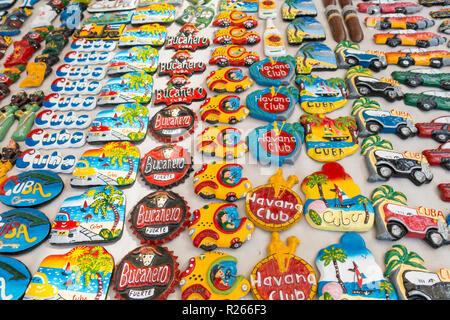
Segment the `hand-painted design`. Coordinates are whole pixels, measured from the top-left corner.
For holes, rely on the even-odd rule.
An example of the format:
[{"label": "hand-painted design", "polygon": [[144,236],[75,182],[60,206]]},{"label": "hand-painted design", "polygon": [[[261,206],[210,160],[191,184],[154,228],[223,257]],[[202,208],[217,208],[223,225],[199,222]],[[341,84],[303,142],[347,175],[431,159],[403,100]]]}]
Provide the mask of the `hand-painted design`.
[{"label": "hand-painted design", "polygon": [[138,25],[150,23],[172,23],[175,19],[175,9],[173,5],[166,3],[156,3],[151,5],[139,8],[133,11],[133,15],[131,21],[131,25]]},{"label": "hand-painted design", "polygon": [[86,19],[83,20],[83,24],[87,24],[94,23],[98,25],[117,24],[128,24],[130,23],[133,16],[134,12],[130,11],[120,11],[118,12],[99,12],[94,14]]},{"label": "hand-painted design", "polygon": [[21,28],[24,23],[32,13],[32,8],[26,7],[13,8],[9,13],[2,17],[0,27],[0,36],[13,36],[19,34]]},{"label": "hand-painted design", "polygon": [[238,10],[242,12],[246,12],[250,13],[257,12],[258,10],[258,0],[220,0],[219,5],[219,11],[229,11]]},{"label": "hand-painted design", "polygon": [[148,152],[143,158],[141,162],[140,171],[145,181],[151,188],[160,189],[167,189],[184,182],[189,176],[193,170],[192,158],[187,150],[179,146],[166,144],[164,145],[158,146]]},{"label": "hand-painted design", "polygon": [[205,199],[218,199],[225,200],[229,202],[234,202],[245,197],[248,192],[252,189],[252,185],[248,179],[242,175],[243,167],[238,164],[220,161],[202,165],[201,169],[194,174],[194,192]]},{"label": "hand-painted design", "polygon": [[380,51],[369,50],[365,51],[360,49],[360,44],[352,42],[348,40],[346,40],[337,44],[334,52],[335,52],[339,68],[347,68],[355,66],[360,66],[364,68],[368,68],[371,70],[376,72],[387,68],[387,61],[384,53]]},{"label": "hand-painted design", "polygon": [[197,151],[212,157],[215,156],[227,160],[231,160],[240,157],[248,151],[248,147],[243,138],[242,132],[235,128],[223,125],[218,126],[207,127],[198,137],[196,144]]},{"label": "hand-painted design", "polygon": [[250,153],[263,165],[274,165],[281,166],[285,163],[289,164],[293,164],[300,153],[304,138],[304,130],[301,124],[299,123],[290,124],[283,121],[275,121],[265,126],[257,127],[247,135],[247,143]]},{"label": "hand-painted design", "polygon": [[28,269],[23,263],[16,259],[4,256],[0,256],[0,281],[1,285],[0,296],[0,301],[17,300],[21,299],[24,294],[31,279],[31,275]]},{"label": "hand-painted design", "polygon": [[114,11],[121,10],[132,10],[136,9],[139,0],[126,0],[114,1],[112,4],[110,1],[106,0],[98,0],[88,4],[87,10],[89,13],[104,12]]},{"label": "hand-painted design", "polygon": [[418,136],[427,138],[431,138],[436,141],[440,143],[444,143],[448,141],[450,137],[450,128],[448,124],[450,123],[450,116],[443,116],[436,118],[429,122],[416,123],[415,125],[418,130]]},{"label": "hand-painted design", "polygon": [[[180,272],[176,256],[165,247],[145,245],[137,248],[127,254],[118,265],[114,277],[116,296],[122,300],[166,300],[168,295],[175,291],[174,287],[179,284],[179,278]],[[133,276],[138,274],[146,276]]]},{"label": "hand-painted design", "polygon": [[81,52],[90,52],[94,50],[97,51],[114,51],[116,47],[116,42],[112,40],[100,40],[102,39],[96,40],[77,39],[73,41],[72,42],[69,49],[74,50]]},{"label": "hand-painted design", "polygon": [[90,40],[101,40],[105,41],[114,40],[114,41],[119,40],[121,36],[124,31],[125,25],[123,24],[98,25],[94,23],[84,24],[81,29],[75,31],[71,36],[76,40],[80,40],[80,39],[92,41]]},{"label": "hand-painted design", "polygon": [[382,110],[378,102],[365,97],[362,97],[354,101],[352,113],[356,120],[358,125],[358,133],[359,137],[367,137],[371,135],[382,133],[393,133],[403,139],[415,136],[418,131],[414,124],[411,116],[409,113],[399,110],[394,109],[387,111]]},{"label": "hand-painted design", "polygon": [[367,27],[372,27],[379,30],[392,29],[411,29],[415,30],[420,29],[425,29],[431,27],[435,25],[435,21],[432,19],[426,18],[422,16],[408,15],[397,13],[389,14],[374,16],[367,16],[364,20]]},{"label": "hand-painted design", "polygon": [[254,45],[260,42],[261,38],[259,34],[254,31],[250,31],[244,27],[232,26],[234,27],[230,27],[217,30],[214,35],[213,43],[217,44],[226,45],[232,44],[245,45]]},{"label": "hand-painted design", "polygon": [[131,212],[129,221],[134,234],[140,239],[142,244],[162,244],[172,240],[180,234],[186,227],[190,220],[190,209],[185,200],[178,194],[171,191],[155,191],[140,200]]},{"label": "hand-painted design", "polygon": [[86,113],[64,112],[56,112],[50,109],[44,109],[36,115],[35,122],[35,126],[38,128],[67,129],[83,129],[89,126],[91,122],[90,114]]},{"label": "hand-painted design", "polygon": [[50,201],[56,197],[62,192],[64,185],[60,177],[56,174],[52,172],[44,170],[34,170],[7,177],[0,185],[0,200],[3,204],[15,207],[30,207],[39,205]]},{"label": "hand-painted design", "polygon": [[177,35],[173,36],[168,36],[166,40],[165,49],[184,50],[195,51],[198,49],[202,49],[208,47],[210,43],[209,37],[201,37],[197,35],[199,31],[195,25],[189,24],[184,24],[180,29]]},{"label": "hand-painted design", "polygon": [[4,181],[7,177],[7,173],[12,169],[21,153],[20,149],[19,144],[14,141],[15,140],[10,140],[10,142],[4,147],[2,147],[0,157],[0,184],[4,182]]},{"label": "hand-painted design", "polygon": [[240,104],[240,97],[235,95],[221,94],[223,95],[216,95],[212,97],[206,99],[204,103],[200,107],[199,111],[201,120],[207,122],[211,124],[221,123],[230,124],[236,124],[236,123],[244,120],[248,116],[249,112],[248,108]]},{"label": "hand-painted design", "polygon": [[252,189],[247,195],[245,205],[247,216],[257,227],[269,231],[281,231],[289,229],[297,223],[301,218],[303,214],[303,203],[300,197],[291,188],[298,183],[298,179],[295,175],[290,175],[287,180],[284,179],[282,169],[278,168],[275,174],[269,178],[269,183]]},{"label": "hand-painted design", "polygon": [[445,202],[450,202],[450,183],[439,183],[437,187],[439,191],[441,200]]},{"label": "hand-painted design", "polygon": [[180,274],[181,298],[184,300],[191,300],[195,299],[208,300],[236,300],[245,296],[250,290],[250,285],[247,279],[243,276],[237,274],[237,258],[221,252],[211,251],[203,253],[196,257],[191,258],[187,269]]},{"label": "hand-painted design", "polygon": [[188,83],[186,75],[175,75],[166,83],[168,84],[167,88],[163,89],[156,89],[154,93],[155,98],[154,103],[155,105],[164,104],[167,106],[170,106],[174,104],[185,104],[190,105],[194,101],[202,101],[206,99],[207,93],[206,89],[199,87],[195,88],[183,86]]},{"label": "hand-painted design", "polygon": [[405,237],[424,239],[431,247],[436,248],[450,244],[448,220],[444,216],[443,212],[439,210],[420,206],[416,208],[407,207],[407,198],[403,193],[396,191],[389,185],[383,185],[373,190],[372,195],[372,201],[376,214],[376,227],[377,233],[376,238],[382,240],[388,240],[395,241]]},{"label": "hand-painted design", "polygon": [[346,105],[348,96],[348,92],[345,81],[340,78],[336,78],[324,79],[315,75],[298,75],[295,80],[299,87],[300,95],[300,105],[306,112],[315,114],[318,113],[327,113],[340,108]]},{"label": "hand-painted design", "polygon": [[106,82],[98,95],[97,104],[101,106],[106,105],[112,105],[137,102],[143,104],[149,103],[152,97],[153,77],[145,72],[139,71],[141,72],[133,72],[127,73],[117,78],[111,79]]},{"label": "hand-painted design", "polygon": [[165,143],[172,142],[176,142],[184,140],[194,132],[196,126],[197,120],[196,114],[190,108],[180,105],[176,105],[172,106],[168,106],[158,111],[151,119],[149,123],[149,128],[153,136],[160,141]]},{"label": "hand-painted design", "polygon": [[215,13],[214,9],[212,7],[201,5],[190,5],[185,8],[183,12],[175,21],[178,24],[182,25],[191,24],[200,30],[205,28],[210,25],[214,17]]},{"label": "hand-painted design", "polygon": [[432,32],[428,32],[412,30],[391,30],[393,31],[378,32],[373,35],[374,42],[377,44],[385,44],[391,47],[396,47],[400,45],[407,46],[415,46],[421,48],[426,48],[434,46],[439,46],[446,43],[447,38]]},{"label": "hand-painted design", "polygon": [[295,70],[296,62],[294,58],[290,56],[282,56],[273,58],[271,57],[262,60],[253,64],[249,69],[250,75],[257,84],[264,86],[289,86],[290,82],[291,82],[295,75]]},{"label": "hand-painted design", "polygon": [[206,80],[207,85],[209,90],[221,93],[222,92],[234,92],[239,93],[244,91],[251,87],[254,83],[248,76],[243,73],[242,69],[234,67],[228,67],[212,71]]},{"label": "hand-painted design", "polygon": [[202,61],[191,61],[192,57],[188,50],[178,50],[171,58],[170,62],[160,62],[158,75],[167,75],[171,76],[178,75],[183,75],[190,76],[195,73],[202,73],[206,68],[206,64]]},{"label": "hand-painted design", "polygon": [[56,77],[66,78],[69,80],[79,80],[83,79],[90,80],[101,80],[105,77],[106,73],[106,68],[103,66],[87,66],[89,65],[81,66],[74,66],[70,64],[62,64],[56,71]]},{"label": "hand-painted design", "polygon": [[224,202],[207,204],[199,209],[194,211],[193,218],[188,225],[189,235],[193,241],[193,245],[206,251],[214,250],[217,248],[229,248],[236,249],[241,247],[243,243],[251,239],[254,229],[254,225],[251,221],[244,217],[240,218],[238,210],[236,205]]},{"label": "hand-painted design", "polygon": [[48,68],[46,63],[38,61],[39,62],[28,62],[26,69],[27,75],[25,79],[20,83],[20,88],[39,87],[45,78],[47,76],[52,72],[51,68]]},{"label": "hand-painted design", "polygon": [[369,69],[358,66],[348,68],[345,78],[347,84],[347,88],[349,92],[348,98],[355,99],[364,96],[368,97],[379,96],[391,102],[403,99],[404,95],[398,82],[389,78],[375,78]]},{"label": "hand-painted design", "polygon": [[337,64],[336,57],[333,51],[326,45],[322,43],[316,42],[311,42],[303,45],[297,52],[295,57],[296,61],[296,74],[309,74],[313,71],[330,70],[337,70]]},{"label": "hand-painted design", "polygon": [[57,78],[52,82],[50,87],[53,92],[62,94],[71,95],[79,94],[82,95],[95,95],[99,93],[101,88],[101,83],[98,81],[88,81],[83,79],[79,80],[69,80],[65,78]]},{"label": "hand-painted design", "polygon": [[37,246],[46,239],[50,231],[50,223],[47,217],[42,212],[32,208],[16,208],[6,212],[0,213],[0,253],[7,254],[24,252]]},{"label": "hand-painted design", "polygon": [[258,26],[258,19],[252,16],[247,14],[246,12],[234,10],[226,10],[224,11],[220,11],[217,15],[213,23],[213,26],[224,28],[231,26],[243,27],[247,29],[252,29]]},{"label": "hand-painted design", "polygon": [[98,52],[94,51],[88,52],[70,51],[63,57],[64,63],[70,64],[74,66],[96,65],[100,65],[109,63],[114,56],[114,52],[108,52],[104,51]]},{"label": "hand-painted design", "polygon": [[317,10],[315,4],[310,0],[286,0],[281,7],[281,11],[283,20],[293,20],[298,17],[305,16],[317,16]]},{"label": "hand-painted design", "polygon": [[138,7],[141,7],[157,3],[165,3],[170,4],[174,6],[180,6],[183,4],[183,0],[139,0]]},{"label": "hand-painted design", "polygon": [[327,118],[324,114],[305,114],[301,116],[300,123],[304,126],[305,132],[305,140],[308,156],[317,161],[327,162],[339,160],[354,153],[358,150],[358,130],[356,122],[354,118],[350,116],[340,117],[336,119]]},{"label": "hand-painted design", "polygon": [[365,232],[371,229],[373,225],[375,217],[374,210],[369,199],[362,195],[360,190],[350,175],[345,172],[343,167],[338,163],[334,162],[330,162],[323,165],[321,171],[316,172],[307,176],[301,184],[301,188],[306,197],[305,208],[305,217],[307,221],[312,227],[320,230]]},{"label": "hand-painted design", "polygon": [[412,88],[420,86],[425,86],[436,87],[440,88],[444,90],[450,90],[450,72],[443,72],[434,68],[416,68],[406,71],[393,71],[391,75],[393,79]]},{"label": "hand-painted design", "polygon": [[70,183],[73,186],[81,186],[85,187],[90,186],[109,185],[124,186],[133,184],[136,178],[137,172],[139,167],[140,155],[139,149],[126,140],[122,142],[110,142],[98,149],[92,149],[84,152],[76,164]]},{"label": "hand-painted design", "polygon": [[126,47],[140,45],[149,45],[157,47],[163,46],[166,39],[167,33],[167,28],[159,24],[146,24],[141,26],[133,28],[129,28],[124,31],[120,37],[118,44],[119,47]]},{"label": "hand-painted design", "polygon": [[58,131],[50,131],[46,129],[37,128],[30,131],[27,136],[25,140],[25,144],[28,148],[41,149],[58,149],[75,148],[79,148],[85,145],[86,141],[86,134],[82,131],[69,131],[65,129],[62,129]]},{"label": "hand-painted design", "polygon": [[138,72],[143,71],[147,73],[152,74],[157,70],[159,58],[158,51],[154,48],[150,46],[136,46],[127,50],[116,52],[108,67],[107,74],[114,77],[119,76],[126,73],[133,72]]},{"label": "hand-painted design", "polygon": [[51,93],[45,97],[45,99],[43,102],[43,107],[54,110],[67,111],[88,111],[94,109],[96,106],[96,98],[92,96],[81,96],[77,94],[72,96],[64,96],[57,93]]},{"label": "hand-painted design", "polygon": [[259,54],[254,51],[248,51],[244,46],[235,44],[228,45],[215,47],[213,50],[208,64],[212,65],[216,64],[220,67],[235,66],[244,66],[249,67],[260,60]]},{"label": "hand-painted design", "polygon": [[383,277],[383,272],[376,262],[374,256],[366,246],[364,239],[358,233],[350,232],[342,236],[339,243],[333,244],[319,251],[318,255],[315,262],[320,274],[318,289],[319,300],[397,300],[398,298],[393,285]]},{"label": "hand-painted design", "polygon": [[63,244],[98,243],[117,241],[121,237],[124,225],[126,200],[125,195],[122,191],[111,185],[106,186],[94,187],[88,189],[82,194],[66,198],[63,202],[53,222],[50,234],[49,242],[56,245]]},{"label": "hand-painted design", "polygon": [[319,21],[312,17],[307,16],[303,16],[295,19],[290,22],[287,28],[287,33],[288,43],[293,45],[302,43],[305,41],[321,41],[325,40],[326,36],[325,32],[323,27]]},{"label": "hand-painted design", "polygon": [[114,267],[114,261],[112,256],[103,246],[77,246],[65,254],[47,256],[41,263],[37,271],[33,276],[29,285],[25,293],[24,300],[105,300],[111,279]]},{"label": "hand-painted design", "polygon": [[74,155],[70,154],[64,155],[58,151],[54,151],[49,154],[43,154],[39,151],[35,149],[27,149],[21,153],[15,164],[16,168],[23,171],[36,170],[48,170],[59,173],[71,173],[73,170],[77,161],[77,159]]},{"label": "hand-painted design", "polygon": [[450,142],[446,142],[441,145],[437,148],[433,149],[427,149],[422,151],[422,153],[426,158],[428,162],[431,166],[440,166],[447,170],[450,170]]},{"label": "hand-painted design", "polygon": [[271,236],[271,241],[267,248],[268,256],[256,264],[250,275],[250,283],[253,296],[258,300],[312,300],[316,296],[317,290],[317,279],[314,271],[311,265],[301,258],[295,255],[297,247],[300,243],[297,237],[291,236],[287,238],[286,244],[281,241],[278,232],[273,232]]},{"label": "hand-painted design", "polygon": [[131,141],[135,142],[143,140],[146,136],[149,119],[147,107],[143,106],[138,103],[128,103],[119,105],[112,109],[100,111],[95,117],[87,133],[87,142],[91,143],[117,141]]},{"label": "hand-painted design", "polygon": [[450,110],[450,91],[432,90],[419,93],[406,93],[404,96],[405,100],[404,101],[406,105],[414,106],[424,111],[429,111],[433,109],[438,110]]},{"label": "hand-painted design", "polygon": [[425,183],[429,183],[433,179],[433,175],[430,170],[428,162],[423,154],[406,151],[400,152],[394,151],[391,143],[387,140],[382,139],[377,135],[373,135],[364,139],[361,144],[361,152],[365,157],[365,161],[369,171],[369,182],[385,181],[389,180],[391,176],[405,177],[412,181],[415,185],[419,186]]}]

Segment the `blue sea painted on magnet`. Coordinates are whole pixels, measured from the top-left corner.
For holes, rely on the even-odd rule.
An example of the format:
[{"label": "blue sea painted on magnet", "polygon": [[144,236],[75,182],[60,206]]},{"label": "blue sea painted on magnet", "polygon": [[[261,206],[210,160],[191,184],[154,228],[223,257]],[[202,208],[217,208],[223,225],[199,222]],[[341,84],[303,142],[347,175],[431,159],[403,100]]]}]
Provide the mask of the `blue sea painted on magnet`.
[{"label": "blue sea painted on magnet", "polygon": [[16,253],[25,251],[36,246],[46,239],[50,231],[50,223],[47,217],[41,212],[32,208],[17,208],[0,214],[0,253]]},{"label": "blue sea painted on magnet", "polygon": [[319,299],[335,300],[347,299],[351,300],[358,299],[397,300],[397,295],[393,286],[383,277],[383,273],[380,267],[378,266],[372,253],[366,246],[364,239],[358,234],[354,232],[348,232],[342,236],[339,243],[331,245],[319,251],[316,260],[316,265],[320,272],[320,277],[318,287],[318,295]]},{"label": "blue sea painted on magnet", "polygon": [[295,73],[296,60],[290,56],[280,56],[282,57],[271,58],[273,57],[266,58],[262,60],[252,64],[249,70],[250,75],[252,79],[256,81],[257,84],[264,86],[288,86],[294,77]]},{"label": "blue sea painted on magnet", "polygon": [[297,63],[296,70],[297,74],[309,74],[313,71],[328,70],[337,70],[337,63],[335,54],[333,50],[326,45],[322,43],[318,42],[309,42],[300,47],[296,54],[295,58]]},{"label": "blue sea painted on magnet", "polygon": [[59,195],[63,189],[64,185],[60,177],[56,173],[46,170],[35,170],[17,174],[19,175],[8,177],[0,186],[0,200],[3,204],[15,207],[26,207],[35,206],[50,201]]},{"label": "blue sea painted on magnet", "polygon": [[222,11],[232,11],[232,10],[236,11],[249,12],[249,13],[258,12],[258,1],[256,0],[221,0],[219,10]]},{"label": "blue sea painted on magnet", "polygon": [[276,121],[265,126],[258,127],[251,131],[247,137],[247,145],[248,143],[250,153],[263,165],[274,165],[281,166],[285,163],[289,164],[293,164],[300,153],[304,138],[304,129],[300,123],[295,123],[291,124],[283,121]]},{"label": "blue sea painted on magnet", "polygon": [[287,32],[288,44],[299,44],[305,41],[320,41],[325,40],[326,36],[325,31],[322,25],[319,21],[312,17],[307,16],[303,16],[297,18],[290,22],[286,30]]},{"label": "blue sea painted on magnet", "polygon": [[150,46],[135,46],[128,50],[117,52],[113,58],[110,62],[107,73],[108,75],[113,76],[119,75],[125,73],[137,71],[143,71],[151,74],[157,71],[159,58],[158,51],[154,48]]},{"label": "blue sea painted on magnet", "polygon": [[246,99],[246,105],[250,110],[250,114],[252,117],[271,122],[288,120],[294,110],[299,98],[299,92],[297,88],[293,87],[271,87],[265,89],[257,90],[249,94]]},{"label": "blue sea painted on magnet", "polygon": [[23,295],[29,283],[31,278],[31,274],[27,268],[23,263],[16,259],[4,256],[0,256],[0,301],[12,300],[16,300],[20,299]]}]

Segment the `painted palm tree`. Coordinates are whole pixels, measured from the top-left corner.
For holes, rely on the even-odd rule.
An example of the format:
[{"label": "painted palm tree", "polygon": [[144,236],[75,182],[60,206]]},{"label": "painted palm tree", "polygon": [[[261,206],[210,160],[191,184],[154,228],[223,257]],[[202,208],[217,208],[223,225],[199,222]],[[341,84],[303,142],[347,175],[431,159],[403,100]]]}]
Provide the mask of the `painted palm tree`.
[{"label": "painted palm tree", "polygon": [[373,75],[370,69],[365,68],[361,66],[355,66],[351,67],[347,70],[345,78],[347,79],[355,75],[358,75],[372,77]]},{"label": "painted palm tree", "polygon": [[376,149],[393,150],[393,147],[391,143],[387,140],[382,139],[377,135],[374,135],[367,137],[362,141],[361,146],[361,154],[366,155],[369,150]]},{"label": "painted palm tree", "polygon": [[392,274],[395,270],[399,268],[403,265],[409,266],[425,270],[427,269],[423,265],[424,260],[416,253],[412,251],[408,251],[406,247],[402,245],[394,245],[392,249],[386,252],[384,261],[386,266],[384,276],[387,277]]},{"label": "painted palm tree", "polygon": [[121,168],[123,165],[123,161],[126,160],[129,165],[129,170],[125,178],[126,182],[131,176],[134,170],[134,164],[132,158],[139,158],[140,155],[138,149],[126,141],[113,145],[109,148],[104,148],[106,156],[111,158],[111,164],[114,165],[117,163]]},{"label": "painted palm tree", "polygon": [[368,198],[362,196],[358,198],[358,203],[363,205],[365,213],[364,225],[365,224],[367,224],[369,220],[370,216],[370,212],[368,210],[367,205],[372,203],[370,201]]},{"label": "painted palm tree", "polygon": [[[301,65],[303,65],[305,69],[309,70],[310,71],[311,69],[306,63],[308,59],[315,59],[314,55],[313,54],[316,50],[316,46],[314,43],[310,43],[305,45],[301,48],[301,52],[303,53],[303,58],[301,62]],[[300,59],[302,58],[298,57],[296,58],[300,58]]]},{"label": "painted palm tree", "polygon": [[390,296],[394,293],[394,289],[391,283],[387,281],[382,281],[380,284],[380,292],[382,292],[384,291],[386,298],[386,300],[390,300]]},{"label": "painted palm tree", "polygon": [[305,33],[304,31],[304,27],[306,26],[303,20],[304,19],[299,18],[301,19],[296,19],[289,25],[294,27],[294,32],[292,36],[290,38],[289,36],[290,32],[289,31],[293,30],[290,28],[288,28],[288,37],[292,40],[289,42],[294,43],[298,43],[302,41],[303,39],[303,37],[299,38],[301,37],[297,34],[300,32],[300,35]]},{"label": "painted palm tree", "polygon": [[104,290],[103,278],[107,275],[112,273],[114,265],[113,259],[110,254],[106,252],[104,248],[100,246],[96,246],[91,248],[90,248],[89,252],[78,257],[75,266],[70,267],[72,268],[70,269],[76,273],[75,278],[75,283],[80,284],[83,280],[84,288],[88,287],[91,283],[92,280],[97,280],[98,284],[98,289],[94,300],[99,300],[103,294]]},{"label": "painted palm tree", "polygon": [[348,93],[346,89],[345,81],[344,80],[340,78],[335,77],[327,80],[327,85],[340,90],[341,94],[344,98],[346,98],[348,97]]},{"label": "painted palm tree", "polygon": [[387,185],[383,185],[373,190],[371,197],[372,203],[374,204],[379,201],[388,200],[399,203],[405,205],[407,205],[407,198],[403,193],[395,191],[391,186]]},{"label": "painted palm tree", "polygon": [[380,104],[376,101],[364,96],[355,100],[352,106],[353,108],[351,114],[352,115],[358,114],[359,110],[371,109],[376,110],[380,110],[381,108]]},{"label": "painted palm tree", "polygon": [[334,122],[334,125],[341,131],[345,130],[346,129],[348,130],[352,138],[352,142],[356,143],[357,144],[358,143],[357,126],[356,120],[352,117],[351,116],[347,116],[345,117],[341,117],[337,118]]},{"label": "painted palm tree", "polygon": [[348,257],[344,249],[340,248],[334,248],[334,245],[329,248],[323,249],[324,254],[321,256],[319,260],[324,262],[324,267],[328,266],[332,261],[335,270],[336,278],[344,293],[346,294],[347,292],[345,285],[341,278],[339,269],[338,264],[338,262],[344,263]]},{"label": "painted palm tree", "polygon": [[94,196],[94,200],[89,207],[94,209],[93,213],[98,216],[99,212],[104,220],[105,219],[109,211],[113,211],[114,215],[114,222],[111,232],[114,238],[116,235],[115,230],[120,220],[120,214],[117,208],[123,204],[123,193],[111,185],[109,185],[104,188],[104,191],[96,193]]},{"label": "painted palm tree", "polygon": [[127,84],[128,83],[130,87],[138,91],[141,87],[145,87],[145,91],[144,96],[148,96],[149,92],[149,87],[152,87],[153,83],[153,80],[151,75],[147,74],[144,72],[138,72],[134,73],[124,74],[124,78],[128,80]]},{"label": "painted palm tree", "polygon": [[135,51],[136,57],[138,60],[145,61],[157,55],[157,50],[149,46],[139,46]]},{"label": "painted palm tree", "polygon": [[356,43],[353,42],[349,40],[345,40],[338,43],[335,49],[335,53],[337,53],[341,51],[342,50],[347,49],[360,50],[360,46]]},{"label": "painted palm tree", "polygon": [[310,187],[312,189],[317,186],[320,196],[322,200],[325,204],[328,209],[330,207],[325,197],[323,192],[322,185],[323,184],[329,181],[328,177],[326,176],[327,175],[315,173],[309,176],[308,175],[306,182],[306,186]]},{"label": "painted palm tree", "polygon": [[128,123],[127,122],[131,125],[134,125],[134,121],[138,121],[140,125],[140,127],[139,131],[143,131],[145,125],[142,119],[148,115],[148,109],[144,106],[138,103],[134,103],[130,106],[125,104],[123,104],[117,109],[123,112],[122,113],[121,118],[124,123]]}]

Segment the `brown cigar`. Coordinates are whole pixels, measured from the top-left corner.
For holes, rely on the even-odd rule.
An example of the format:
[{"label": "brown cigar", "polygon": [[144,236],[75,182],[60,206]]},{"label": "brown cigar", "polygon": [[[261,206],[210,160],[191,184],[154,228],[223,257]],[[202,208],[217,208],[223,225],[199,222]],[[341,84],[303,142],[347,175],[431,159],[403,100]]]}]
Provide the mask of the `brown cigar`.
[{"label": "brown cigar", "polygon": [[339,3],[342,8],[342,13],[344,20],[345,25],[346,25],[349,36],[352,41],[357,43],[361,42],[364,38],[364,34],[360,25],[359,20],[357,14],[356,7],[354,7],[351,0],[339,0]]},{"label": "brown cigar", "polygon": [[325,7],[325,12],[332,35],[334,40],[339,43],[340,42],[346,40],[346,36],[343,19],[337,6],[335,5],[329,5]]}]

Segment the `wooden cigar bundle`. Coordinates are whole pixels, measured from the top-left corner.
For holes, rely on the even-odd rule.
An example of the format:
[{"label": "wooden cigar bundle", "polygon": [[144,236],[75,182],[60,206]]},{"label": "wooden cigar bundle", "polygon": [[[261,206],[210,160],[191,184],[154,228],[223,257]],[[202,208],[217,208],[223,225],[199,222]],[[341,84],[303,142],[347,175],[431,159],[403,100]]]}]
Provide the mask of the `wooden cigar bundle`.
[{"label": "wooden cigar bundle", "polygon": [[[352,4],[348,4],[342,7],[342,13],[344,20],[345,25],[346,25],[349,36],[352,41],[357,43],[361,42],[364,38],[364,34],[361,27],[357,14],[356,8]],[[342,2],[348,2],[348,0],[340,0],[340,4],[342,5]]]},{"label": "wooden cigar bundle", "polygon": [[339,43],[340,42],[346,40],[346,35],[345,31],[344,22],[340,13],[339,8],[335,5],[328,5],[325,10],[325,12],[332,35],[334,40]]}]

